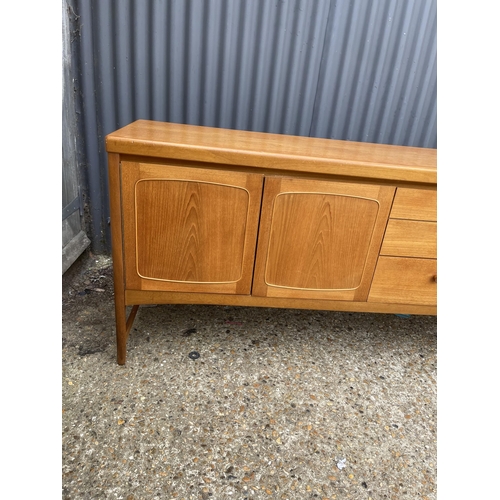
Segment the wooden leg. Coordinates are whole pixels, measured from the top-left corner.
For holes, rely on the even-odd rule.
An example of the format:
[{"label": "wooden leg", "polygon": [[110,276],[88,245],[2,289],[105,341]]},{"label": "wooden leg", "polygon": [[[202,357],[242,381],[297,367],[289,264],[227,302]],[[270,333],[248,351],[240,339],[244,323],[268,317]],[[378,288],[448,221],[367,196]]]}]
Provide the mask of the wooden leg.
[{"label": "wooden leg", "polygon": [[120,365],[124,365],[126,361],[126,349],[127,339],[126,312],[126,308],[123,306],[120,307],[117,303],[115,307],[116,325],[116,333],[117,355],[117,363]]},{"label": "wooden leg", "polygon": [[126,308],[117,304],[115,309],[116,319],[116,331],[117,353],[117,363],[123,366],[126,362],[126,348],[128,337],[139,307],[139,305],[134,305],[127,319],[126,314]]},{"label": "wooden leg", "polygon": [[139,308],[139,305],[134,305],[130,313],[126,323],[126,329],[127,339],[129,334],[129,333],[134,321],[136,315]]},{"label": "wooden leg", "polygon": [[119,365],[124,365],[126,361],[126,346],[128,334],[137,310],[135,305],[128,321],[126,317],[125,292],[125,283],[123,253],[123,239],[121,222],[122,218],[120,175],[120,164],[119,155],[111,152],[108,156],[108,167],[110,198],[111,231],[112,241],[112,251],[114,282],[116,334],[117,350],[117,361]]},{"label": "wooden leg", "polygon": [[127,358],[127,311],[125,307],[125,301],[119,300],[120,298],[116,296],[116,291],[115,294],[115,308],[116,330],[116,351],[117,361],[119,365],[124,365]]}]

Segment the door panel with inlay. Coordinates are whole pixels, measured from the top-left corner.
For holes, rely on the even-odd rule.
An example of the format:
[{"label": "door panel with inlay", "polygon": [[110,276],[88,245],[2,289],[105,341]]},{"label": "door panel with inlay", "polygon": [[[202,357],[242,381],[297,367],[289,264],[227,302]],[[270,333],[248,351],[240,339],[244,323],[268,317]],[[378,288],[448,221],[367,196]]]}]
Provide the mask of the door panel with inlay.
[{"label": "door panel with inlay", "polygon": [[127,287],[143,290],[189,291],[250,294],[262,186],[262,175],[130,162],[122,162],[124,214],[125,263]]},{"label": "door panel with inlay", "polygon": [[267,177],[265,184],[253,294],[267,297],[312,298],[362,301],[366,299],[381,243],[394,193],[394,187],[275,177]]}]

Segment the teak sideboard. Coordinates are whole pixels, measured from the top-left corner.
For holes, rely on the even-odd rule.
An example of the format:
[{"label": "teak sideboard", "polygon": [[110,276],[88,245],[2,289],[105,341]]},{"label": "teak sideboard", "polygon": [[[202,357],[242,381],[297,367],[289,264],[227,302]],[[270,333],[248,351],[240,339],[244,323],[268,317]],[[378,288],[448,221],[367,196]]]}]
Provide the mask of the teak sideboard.
[{"label": "teak sideboard", "polygon": [[[437,150],[242,131],[140,120],[106,136],[108,159],[118,364],[125,364],[127,338],[139,306],[146,304],[205,304],[437,315]],[[127,305],[132,307],[127,318]]]}]

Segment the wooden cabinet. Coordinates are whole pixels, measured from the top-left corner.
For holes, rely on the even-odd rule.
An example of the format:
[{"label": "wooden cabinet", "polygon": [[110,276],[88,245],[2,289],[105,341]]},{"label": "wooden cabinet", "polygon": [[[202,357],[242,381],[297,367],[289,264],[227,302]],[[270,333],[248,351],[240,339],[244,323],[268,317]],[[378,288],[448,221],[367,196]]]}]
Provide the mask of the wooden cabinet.
[{"label": "wooden cabinet", "polygon": [[[155,303],[189,303],[425,314],[436,314],[436,151],[432,150],[228,130],[146,121],[137,121],[107,136],[114,273],[118,364],[125,363],[127,338],[139,305]],[[127,319],[125,311],[127,306],[133,306]]]}]

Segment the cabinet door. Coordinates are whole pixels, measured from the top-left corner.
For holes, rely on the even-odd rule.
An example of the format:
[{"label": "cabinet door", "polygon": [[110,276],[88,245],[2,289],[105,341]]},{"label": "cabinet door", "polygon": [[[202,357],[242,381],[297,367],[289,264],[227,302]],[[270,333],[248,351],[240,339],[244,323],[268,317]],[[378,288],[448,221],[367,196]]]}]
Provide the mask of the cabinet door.
[{"label": "cabinet door", "polygon": [[252,294],[272,297],[366,301],[394,194],[396,188],[373,185],[272,177],[266,177],[265,182],[254,284]]},{"label": "cabinet door", "polygon": [[246,294],[250,294],[263,180],[261,175],[215,170],[133,162],[121,162],[124,225],[125,275],[127,289]]}]

